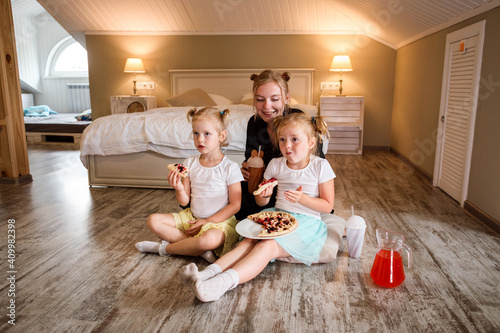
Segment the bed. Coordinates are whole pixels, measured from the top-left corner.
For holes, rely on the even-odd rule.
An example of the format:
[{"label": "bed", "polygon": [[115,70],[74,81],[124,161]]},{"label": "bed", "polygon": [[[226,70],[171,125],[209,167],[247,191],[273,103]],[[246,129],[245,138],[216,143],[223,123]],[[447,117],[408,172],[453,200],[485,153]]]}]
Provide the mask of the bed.
[{"label": "bed", "polygon": [[26,137],[28,143],[57,142],[73,142],[75,147],[79,147],[82,134],[87,126],[92,122],[89,120],[80,120],[76,119],[83,114],[74,113],[57,113],[44,116],[24,116]]},{"label": "bed", "polygon": [[[191,124],[187,121],[186,114],[191,106],[175,106],[158,108],[139,113],[123,114],[116,114],[99,118],[86,128],[82,136],[80,152],[81,161],[88,170],[89,186],[141,187],[148,188],[170,188],[167,179],[168,171],[166,167],[169,163],[181,163],[186,157],[199,154],[193,145],[191,134]],[[214,70],[170,70],[171,99],[199,90],[207,93],[220,109],[228,108],[231,112],[228,134],[230,145],[223,151],[229,158],[240,164],[244,159],[246,127],[249,118],[254,114],[248,99],[251,94],[252,83],[249,78],[252,73],[260,73],[263,69],[248,69]],[[285,69],[291,73],[289,84],[290,94],[293,99],[292,106],[303,110],[312,115],[317,114],[317,108],[312,105],[313,91],[312,85],[314,69]]]}]

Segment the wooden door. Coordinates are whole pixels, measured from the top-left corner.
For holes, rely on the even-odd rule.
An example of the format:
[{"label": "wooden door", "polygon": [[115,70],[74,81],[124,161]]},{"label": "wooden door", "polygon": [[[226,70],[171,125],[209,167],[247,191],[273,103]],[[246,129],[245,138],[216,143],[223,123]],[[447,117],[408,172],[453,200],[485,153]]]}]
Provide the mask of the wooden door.
[{"label": "wooden door", "polygon": [[485,20],[447,35],[440,114],[438,129],[438,136],[433,183],[459,202],[462,206],[467,197],[468,184],[474,132],[474,127],[478,96],[484,35]]}]

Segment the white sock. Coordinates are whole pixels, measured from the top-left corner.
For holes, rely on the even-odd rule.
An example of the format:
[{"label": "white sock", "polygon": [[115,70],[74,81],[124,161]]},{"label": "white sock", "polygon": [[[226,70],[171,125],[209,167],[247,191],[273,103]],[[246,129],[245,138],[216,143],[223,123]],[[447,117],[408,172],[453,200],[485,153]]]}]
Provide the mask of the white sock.
[{"label": "white sock", "polygon": [[195,282],[193,286],[193,290],[197,298],[203,302],[209,302],[214,301],[218,299],[227,291],[235,288],[239,283],[239,277],[237,272],[233,268],[228,270],[208,280],[204,281],[199,279]]},{"label": "white sock", "polygon": [[179,275],[182,283],[187,286],[191,288],[191,287],[199,278],[199,272],[197,267],[194,263],[190,263],[190,264],[183,266],[180,270]]},{"label": "white sock", "polygon": [[207,280],[215,276],[220,273],[222,273],[222,270],[220,266],[216,264],[212,264],[208,266],[204,269],[204,270],[198,273],[199,277],[200,280],[203,281]]},{"label": "white sock", "polygon": [[213,277],[218,274],[222,272],[222,269],[217,264],[213,264],[206,267],[203,271],[199,272],[197,266],[193,263],[191,263],[182,267],[179,273],[181,281],[187,286],[192,289],[194,284],[198,280],[204,281]]},{"label": "white sock", "polygon": [[211,250],[210,250],[200,255],[200,256],[206,260],[211,263],[214,263],[217,259],[213,251]]},{"label": "white sock", "polygon": [[158,252],[160,256],[167,256],[169,255],[166,250],[167,245],[170,244],[168,241],[162,240],[162,242],[160,246],[159,247]]},{"label": "white sock", "polygon": [[135,247],[141,252],[154,253],[158,253],[160,245],[161,244],[157,242],[147,241],[143,241],[135,244]]},{"label": "white sock", "polygon": [[169,242],[162,240],[162,242],[161,243],[149,241],[144,241],[136,243],[135,246],[140,252],[152,253],[156,253],[162,255],[160,256],[165,256],[169,254],[166,251],[166,247],[169,243]]}]

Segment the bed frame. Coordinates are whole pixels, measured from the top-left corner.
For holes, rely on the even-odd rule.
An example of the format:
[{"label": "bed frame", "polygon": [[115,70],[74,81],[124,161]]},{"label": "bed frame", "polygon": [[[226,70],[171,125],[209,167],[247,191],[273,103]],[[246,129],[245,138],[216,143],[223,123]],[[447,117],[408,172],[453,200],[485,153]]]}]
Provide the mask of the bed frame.
[{"label": "bed frame", "polygon": [[92,121],[75,121],[75,117],[79,113],[60,113],[52,116],[50,118],[38,120],[34,122],[25,122],[25,130],[27,143],[39,144],[40,143],[49,143],[72,142],[70,141],[61,141],[56,139],[63,137],[70,137],[76,149],[80,148],[80,142],[82,134],[85,129]]},{"label": "bed frame", "polygon": [[[171,188],[167,180],[168,171],[166,166],[171,163],[180,163],[185,159],[176,157],[162,155],[151,151],[146,151],[132,154],[105,156],[92,155],[87,157],[89,186],[107,186],[153,188]],[[170,70],[171,86],[171,97],[195,88],[203,88],[207,93],[221,95],[234,101],[239,101],[244,94],[251,92],[252,87],[250,79],[250,75],[254,73],[260,73],[263,69],[210,69],[206,70]],[[289,83],[290,95],[300,103],[312,104],[313,96],[313,77],[314,69],[285,69],[292,74]],[[244,151],[226,151],[226,156],[239,164],[244,161]],[[277,71],[286,71],[281,68]]]}]

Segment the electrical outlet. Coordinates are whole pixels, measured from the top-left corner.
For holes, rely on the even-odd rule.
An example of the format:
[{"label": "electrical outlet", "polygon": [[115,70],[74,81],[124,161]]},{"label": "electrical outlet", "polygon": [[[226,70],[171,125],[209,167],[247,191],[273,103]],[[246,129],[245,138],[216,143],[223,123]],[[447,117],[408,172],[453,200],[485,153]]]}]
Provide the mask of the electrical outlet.
[{"label": "electrical outlet", "polygon": [[321,82],[320,89],[323,90],[339,90],[339,82]]},{"label": "electrical outlet", "polygon": [[136,85],[137,89],[140,90],[153,90],[155,89],[155,85],[154,82],[137,82]]}]

